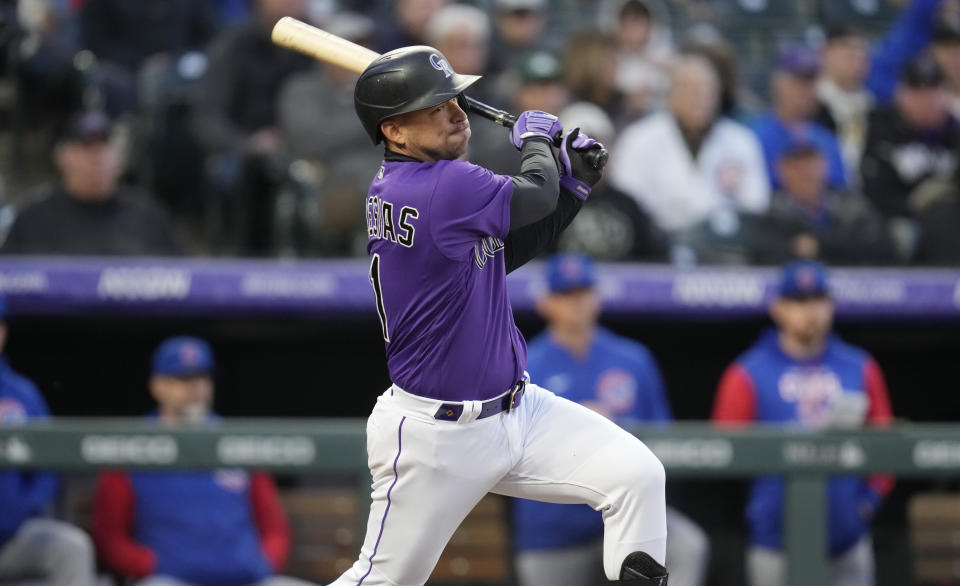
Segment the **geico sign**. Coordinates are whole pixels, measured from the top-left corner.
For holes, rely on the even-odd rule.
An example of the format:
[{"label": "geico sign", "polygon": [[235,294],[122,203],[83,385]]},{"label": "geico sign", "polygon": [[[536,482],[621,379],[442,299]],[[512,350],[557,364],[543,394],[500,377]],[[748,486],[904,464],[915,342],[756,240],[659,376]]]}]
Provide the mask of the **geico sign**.
[{"label": "geico sign", "polygon": [[960,468],[960,442],[950,441],[925,440],[919,442],[914,446],[913,455],[914,464],[920,468]]},{"label": "geico sign", "polygon": [[83,438],[81,442],[81,452],[84,460],[90,463],[99,463],[118,464],[122,463],[145,464],[168,464],[176,461],[178,457],[178,446],[176,441],[172,436],[154,435],[91,435]]},{"label": "geico sign", "polygon": [[734,451],[731,442],[725,439],[697,439],[683,440],[666,439],[646,441],[648,446],[666,467],[711,468],[724,468],[730,465]]},{"label": "geico sign", "polygon": [[315,458],[315,447],[313,442],[309,437],[303,436],[224,436],[218,441],[217,448],[218,457],[221,463],[231,465],[259,465],[270,464],[293,465],[306,465],[312,463]]}]

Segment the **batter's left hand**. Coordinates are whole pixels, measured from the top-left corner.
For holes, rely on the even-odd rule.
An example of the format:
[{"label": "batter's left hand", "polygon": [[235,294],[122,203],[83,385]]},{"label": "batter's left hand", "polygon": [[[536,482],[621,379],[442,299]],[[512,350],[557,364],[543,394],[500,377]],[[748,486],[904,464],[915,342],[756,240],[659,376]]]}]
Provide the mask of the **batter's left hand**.
[{"label": "batter's left hand", "polygon": [[524,141],[531,139],[541,139],[553,144],[555,137],[562,133],[562,126],[557,117],[549,113],[537,110],[529,110],[521,113],[514,124],[509,135],[510,141],[517,149],[521,149]]},{"label": "batter's left hand", "polygon": [[579,128],[575,128],[564,136],[559,152],[560,168],[561,175],[560,183],[582,199],[586,199],[592,188],[602,177],[603,167],[595,168],[587,158],[587,153],[604,149],[604,145],[598,141],[581,132]]}]

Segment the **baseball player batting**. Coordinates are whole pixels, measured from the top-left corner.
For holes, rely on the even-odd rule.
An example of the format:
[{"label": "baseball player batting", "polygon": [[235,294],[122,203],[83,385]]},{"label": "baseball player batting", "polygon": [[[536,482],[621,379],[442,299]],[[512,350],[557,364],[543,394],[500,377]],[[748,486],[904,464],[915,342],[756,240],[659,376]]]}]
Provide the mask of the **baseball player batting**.
[{"label": "baseball player batting", "polygon": [[[507,177],[458,159],[466,152],[471,133],[464,91],[480,78],[455,73],[441,52],[423,45],[394,50],[374,60],[362,73],[355,88],[355,110],[374,144],[385,142],[385,157],[371,184],[366,202],[370,280],[374,290],[392,384],[378,399],[366,426],[373,501],[359,560],[333,586],[423,586],[455,529],[487,492],[560,503],[586,503],[602,513],[605,525],[604,570],[608,580],[637,585],[666,586],[665,551],[666,529],[663,466],[644,444],[599,414],[533,384],[526,370],[526,344],[514,322],[505,276],[547,248],[574,217],[603,172],[586,163],[587,153],[603,146],[575,129],[564,134],[556,116],[540,111],[522,112],[509,134],[509,142],[521,152],[521,173]],[[552,147],[558,134],[563,136],[557,159]]]}]

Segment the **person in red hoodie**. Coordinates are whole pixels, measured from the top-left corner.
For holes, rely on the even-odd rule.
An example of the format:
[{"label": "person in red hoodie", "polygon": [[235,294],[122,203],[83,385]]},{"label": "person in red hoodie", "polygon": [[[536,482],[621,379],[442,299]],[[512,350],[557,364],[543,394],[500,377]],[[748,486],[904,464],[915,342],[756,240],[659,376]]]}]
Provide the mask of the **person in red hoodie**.
[{"label": "person in red hoodie", "polygon": [[[113,571],[148,586],[300,586],[304,582],[278,575],[287,558],[290,545],[289,527],[273,480],[268,474],[234,469],[207,471],[106,471],[98,477],[91,529],[100,558]],[[150,390],[159,407],[154,416],[162,426],[202,425],[216,418],[211,409],[214,389],[212,351],[205,341],[191,337],[176,337],[164,341],[154,353]]]}]

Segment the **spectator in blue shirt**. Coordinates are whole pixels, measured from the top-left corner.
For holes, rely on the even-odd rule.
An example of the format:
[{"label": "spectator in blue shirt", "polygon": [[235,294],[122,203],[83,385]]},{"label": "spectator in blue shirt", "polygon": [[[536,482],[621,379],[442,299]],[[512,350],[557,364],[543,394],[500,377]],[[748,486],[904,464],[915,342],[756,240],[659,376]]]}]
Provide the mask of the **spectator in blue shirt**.
[{"label": "spectator in blue shirt", "polygon": [[[614,334],[597,324],[601,308],[591,259],[582,255],[562,254],[551,257],[548,267],[549,293],[539,300],[537,308],[547,321],[547,330],[528,345],[528,369],[534,377],[559,395],[588,407],[622,425],[644,422],[669,422],[672,418],[659,369],[649,350],[641,344]],[[601,575],[603,527],[601,514],[585,505],[561,505],[519,499],[514,501],[513,524],[520,586],[600,586],[595,577]],[[703,584],[709,552],[708,539],[699,526],[673,508],[667,507],[667,561],[671,586],[697,586]]]},{"label": "spectator in blue shirt", "polygon": [[779,53],[771,79],[772,105],[771,111],[757,118],[751,126],[761,142],[772,187],[777,190],[782,186],[777,166],[777,161],[790,144],[799,138],[814,143],[827,157],[829,186],[834,189],[846,189],[848,184],[846,170],[838,140],[835,134],[813,120],[817,106],[815,84],[820,68],[819,57],[813,49],[803,45],[789,45]]},{"label": "spectator in blue shirt", "polygon": [[[54,473],[13,469],[0,471],[0,584],[30,579],[40,579],[50,586],[92,586],[94,578],[93,547],[86,533],[68,524],[42,516],[57,494],[58,478]],[[48,407],[36,387],[31,381],[15,372],[0,354],[0,425],[21,424],[33,419],[42,419],[49,415]],[[0,296],[0,351],[6,341],[5,302]],[[16,447],[9,442],[6,447],[9,457]]]}]

